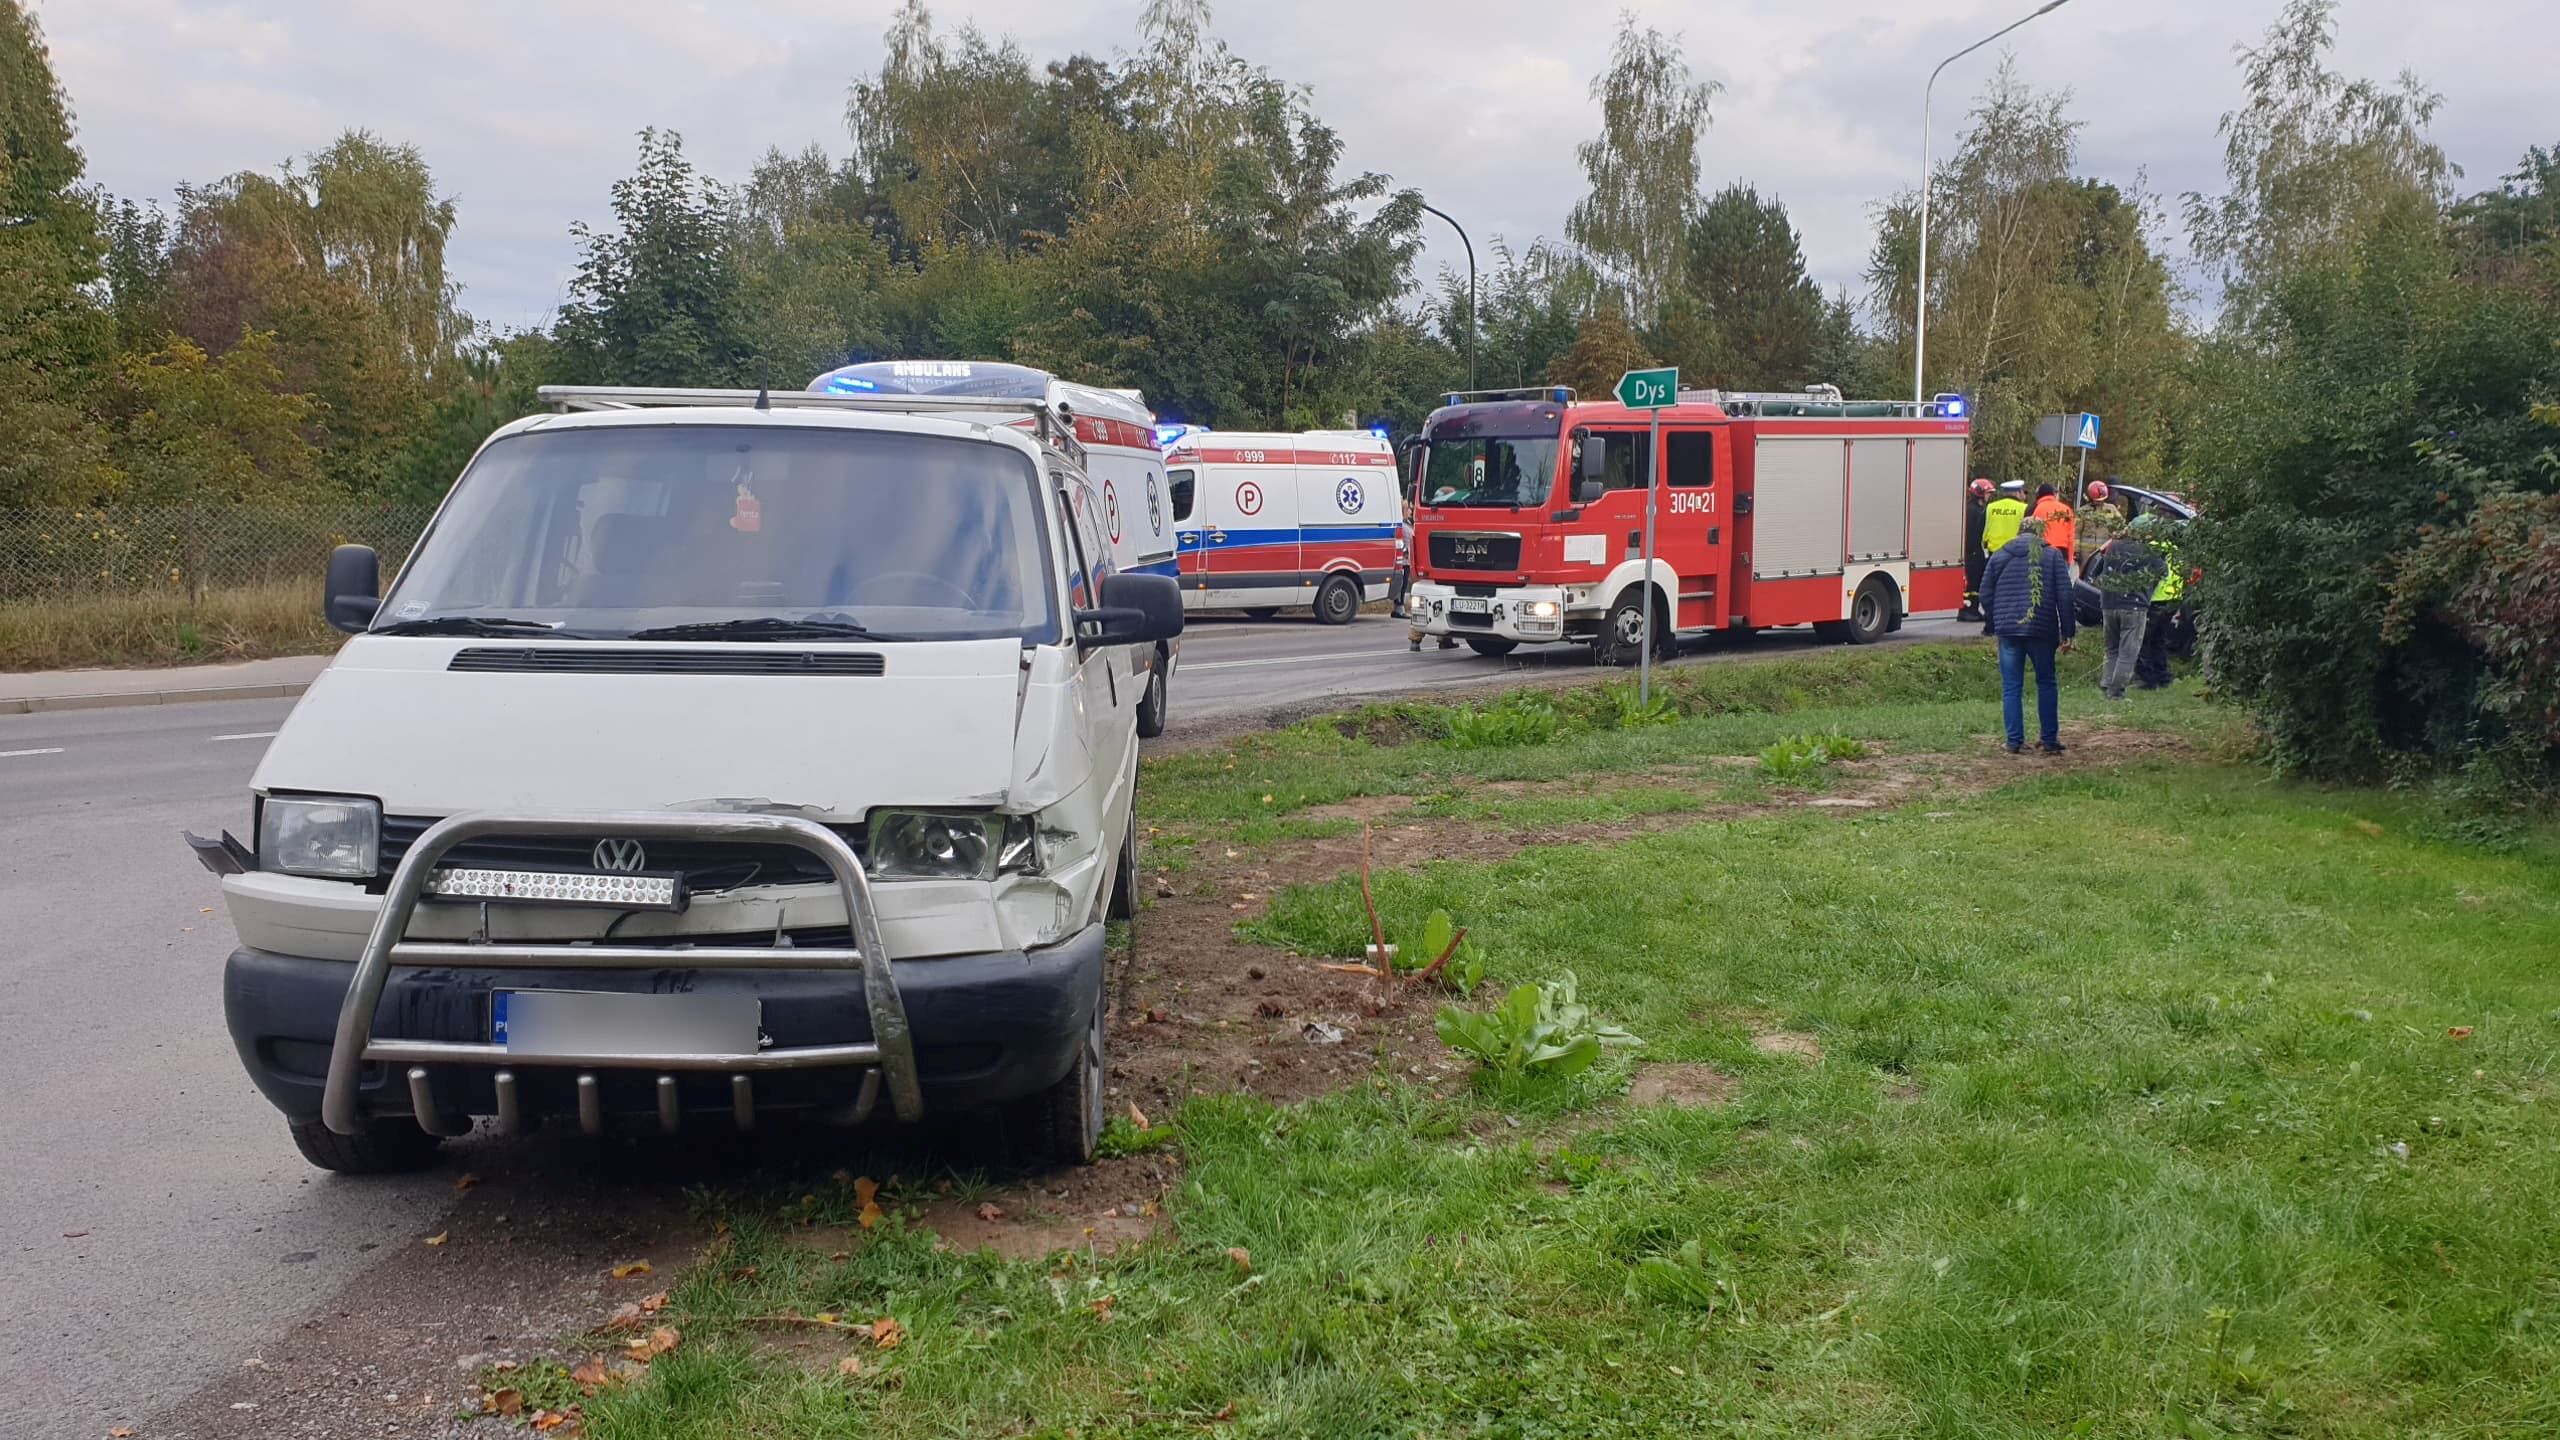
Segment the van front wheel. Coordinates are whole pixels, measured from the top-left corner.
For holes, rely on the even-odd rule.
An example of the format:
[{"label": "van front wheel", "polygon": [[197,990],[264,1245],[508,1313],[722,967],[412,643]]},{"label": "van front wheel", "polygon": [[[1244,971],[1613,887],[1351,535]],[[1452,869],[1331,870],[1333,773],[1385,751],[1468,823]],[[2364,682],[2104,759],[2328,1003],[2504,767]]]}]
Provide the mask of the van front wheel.
[{"label": "van front wheel", "polygon": [[1107,1022],[1103,995],[1095,995],[1091,1020],[1069,1072],[1047,1089],[1013,1102],[1005,1118],[1015,1158],[1026,1167],[1083,1166],[1094,1161],[1104,1119],[1105,1049]]},{"label": "van front wheel", "polygon": [[1136,713],[1136,732],[1142,738],[1156,738],[1163,734],[1167,724],[1169,705],[1169,672],[1171,661],[1168,652],[1160,645],[1154,653],[1147,678],[1147,683]]},{"label": "van front wheel", "polygon": [[1338,574],[1330,577],[1320,586],[1314,602],[1315,617],[1321,623],[1328,625],[1341,625],[1349,623],[1357,617],[1363,598],[1360,584],[1350,576]]}]

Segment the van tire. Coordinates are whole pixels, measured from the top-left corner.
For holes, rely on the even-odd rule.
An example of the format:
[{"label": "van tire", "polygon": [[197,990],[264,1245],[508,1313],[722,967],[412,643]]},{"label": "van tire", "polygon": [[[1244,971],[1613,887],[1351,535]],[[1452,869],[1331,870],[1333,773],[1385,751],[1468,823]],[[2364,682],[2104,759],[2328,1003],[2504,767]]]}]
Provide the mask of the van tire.
[{"label": "van tire", "polygon": [[1105,910],[1105,918],[1110,921],[1123,922],[1134,920],[1138,912],[1137,886],[1140,866],[1134,803]]},{"label": "van tire", "polygon": [[1345,625],[1357,618],[1364,598],[1360,583],[1348,575],[1336,574],[1326,579],[1318,589],[1314,602],[1315,619],[1327,625]]},{"label": "van tire", "polygon": [[1041,1169],[1089,1165],[1095,1159],[1103,1123],[1107,1021],[1103,994],[1093,996],[1092,1018],[1073,1064],[1065,1075],[1048,1088],[1011,1103],[1003,1117],[1012,1155],[1024,1167]]},{"label": "van tire", "polygon": [[1155,738],[1161,736],[1166,728],[1169,706],[1169,671],[1171,663],[1169,652],[1162,646],[1158,646],[1153,654],[1145,689],[1136,712],[1136,733],[1142,738]]},{"label": "van tire", "polygon": [[1837,638],[1850,644],[1861,645],[1874,643],[1882,639],[1896,627],[1898,606],[1893,583],[1882,576],[1870,576],[1861,585],[1852,599],[1850,616],[1838,623]]},{"label": "van tire", "polygon": [[1489,658],[1500,658],[1508,655],[1518,648],[1519,641],[1497,637],[1465,637],[1464,642],[1476,654]]},{"label": "van tire", "polygon": [[289,1129],[297,1151],[312,1165],[334,1173],[354,1175],[408,1173],[430,1166],[440,1154],[441,1140],[406,1117],[370,1119],[355,1136],[339,1135],[320,1121],[289,1122]]}]

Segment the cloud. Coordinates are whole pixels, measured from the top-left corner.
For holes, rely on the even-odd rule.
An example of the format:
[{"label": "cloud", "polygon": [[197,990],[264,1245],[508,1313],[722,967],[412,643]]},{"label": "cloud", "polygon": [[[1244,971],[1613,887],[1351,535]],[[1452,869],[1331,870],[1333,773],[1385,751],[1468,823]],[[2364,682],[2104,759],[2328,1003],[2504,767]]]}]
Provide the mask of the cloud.
[{"label": "cloud", "polygon": [[[840,115],[847,82],[876,67],[891,0],[444,0],[36,0],[94,178],[117,193],[145,198],[315,149],[352,126],[419,146],[462,211],[451,259],[473,313],[510,327],[546,320],[576,262],[568,225],[607,216],[607,187],[631,168],[634,131],[652,125],[680,130],[698,164],[740,178],[768,146],[847,148]],[[1478,244],[1557,235],[1582,186],[1574,150],[1599,124],[1586,90],[1613,38],[1607,10],[1515,0],[1321,0],[1250,6],[1230,1],[1217,30],[1239,54],[1310,90],[1316,110],[1344,136],[1348,166],[1385,173],[1459,217]],[[1869,242],[1872,204],[1918,177],[1920,87],[1937,59],[2032,8],[2025,0],[1848,0],[1776,7],[1729,0],[1644,0],[1633,7],[1647,22],[1681,34],[1695,73],[1723,84],[1700,156],[1707,186],[1745,180],[1787,201],[1819,280],[1856,287]],[[2085,172],[2167,194],[2219,187],[2218,117],[2240,98],[2233,49],[2260,36],[2281,0],[2076,0],[2002,42],[2031,83],[2072,90]],[[2409,66],[2448,97],[2436,133],[2476,186],[2495,182],[2528,144],[2558,141],[2545,98],[2544,57],[2560,51],[2560,9],[2542,0],[2471,0],[2458,24],[2422,23],[2425,10],[2396,0],[2344,0],[2336,65],[2383,78]],[[1139,0],[943,0],[937,22],[1013,35],[1036,60],[1134,50]],[[1941,155],[1998,54],[1987,50],[1947,70],[1933,109]],[[1455,238],[1433,223],[1421,275],[1464,264]]]}]

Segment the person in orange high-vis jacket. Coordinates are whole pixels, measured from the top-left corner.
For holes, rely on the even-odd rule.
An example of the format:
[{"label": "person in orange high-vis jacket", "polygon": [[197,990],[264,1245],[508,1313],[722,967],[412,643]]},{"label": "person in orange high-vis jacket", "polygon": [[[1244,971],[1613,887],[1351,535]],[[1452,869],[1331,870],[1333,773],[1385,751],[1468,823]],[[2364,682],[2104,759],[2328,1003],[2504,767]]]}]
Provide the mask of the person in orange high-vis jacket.
[{"label": "person in orange high-vis jacket", "polygon": [[2044,522],[2046,543],[2061,551],[2068,562],[2077,567],[2076,544],[2076,514],[2067,502],[2062,500],[2052,485],[2046,484],[2039,487],[2036,500],[2030,512],[2031,517]]}]

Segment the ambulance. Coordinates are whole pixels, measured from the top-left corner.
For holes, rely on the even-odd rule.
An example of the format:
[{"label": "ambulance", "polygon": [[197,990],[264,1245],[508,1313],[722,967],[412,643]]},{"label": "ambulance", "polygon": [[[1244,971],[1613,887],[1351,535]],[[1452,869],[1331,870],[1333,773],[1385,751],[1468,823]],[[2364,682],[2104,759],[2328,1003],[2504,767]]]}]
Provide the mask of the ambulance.
[{"label": "ambulance", "polygon": [[1285,607],[1310,606],[1319,623],[1348,624],[1367,602],[1384,600],[1395,574],[1402,507],[1395,451],[1383,435],[1367,431],[1252,433],[1192,429],[1174,434],[1164,459],[1178,545],[1178,575],[1187,611],[1234,609],[1265,619]]},{"label": "ambulance", "polygon": [[[1024,402],[1041,401],[1051,413],[1069,416],[1100,511],[1095,518],[1118,573],[1174,576],[1177,572],[1174,526],[1155,418],[1138,391],[1084,386],[1034,368],[998,362],[937,360],[896,360],[852,364],[821,374],[808,387],[811,394],[882,398],[923,397],[932,402],[977,396],[1001,403],[983,416],[988,422],[1027,428],[1033,423],[1021,415]],[[1147,667],[1146,692],[1139,710],[1139,734],[1149,739],[1163,734],[1169,711],[1169,682],[1179,659],[1179,641],[1166,641]]]}]

